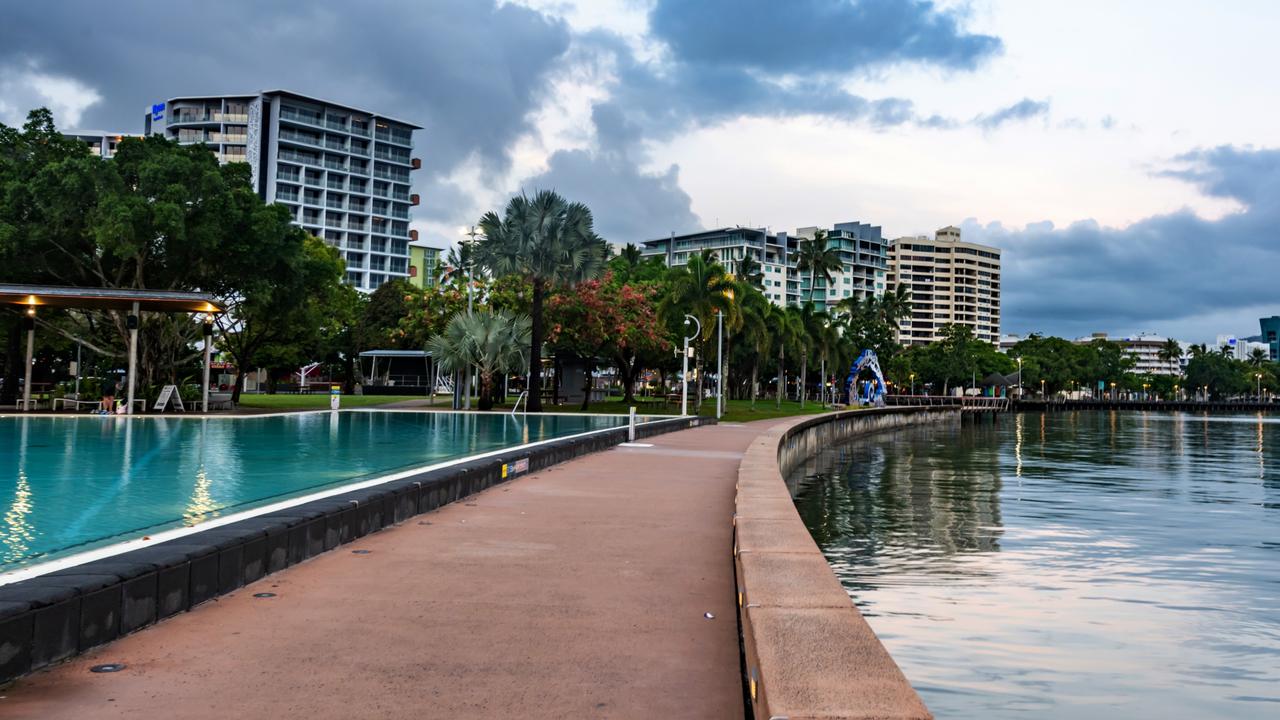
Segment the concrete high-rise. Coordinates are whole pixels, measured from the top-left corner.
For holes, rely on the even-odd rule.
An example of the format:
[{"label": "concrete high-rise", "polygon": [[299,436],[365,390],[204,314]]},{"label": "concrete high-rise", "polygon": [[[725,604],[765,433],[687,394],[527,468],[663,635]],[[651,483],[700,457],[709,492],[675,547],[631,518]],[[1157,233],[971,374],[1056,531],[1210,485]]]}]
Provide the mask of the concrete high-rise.
[{"label": "concrete high-rise", "polygon": [[926,236],[899,238],[891,242],[889,249],[889,270],[885,287],[892,288],[901,282],[910,290],[913,309],[910,319],[903,321],[899,331],[899,341],[905,345],[923,345],[942,339],[941,331],[948,323],[972,328],[975,338],[998,346],[1000,341],[1001,275],[1001,249],[962,241],[960,228],[949,226],[937,231],[933,240]]},{"label": "concrete high-rise", "polygon": [[410,171],[420,168],[420,160],[412,158],[413,134],[420,126],[368,111],[278,89],[245,95],[180,96],[152,105],[146,114],[146,134],[161,134],[184,144],[205,143],[222,162],[246,162],[250,166],[254,187],[264,200],[289,207],[295,223],[340,250],[347,266],[347,282],[363,290],[372,290],[389,279],[409,276],[409,244],[417,235],[409,229],[410,207],[418,204],[418,196],[411,194]]},{"label": "concrete high-rise", "polygon": [[[888,263],[888,244],[882,235],[881,227],[855,221],[835,224],[826,234],[826,247],[835,249],[841,261],[841,267],[833,272],[830,287],[821,275],[813,277],[813,301],[830,309],[843,300],[852,298],[861,299],[881,295],[885,292]],[[810,272],[799,272],[801,301],[808,301],[810,297]],[[795,236],[803,240],[813,240],[818,227],[797,228]]]},{"label": "concrete high-rise", "polygon": [[136,138],[141,136],[130,134],[80,131],[63,132],[64,137],[80,140],[86,144],[90,154],[107,159],[114,157],[119,142],[126,138]]},{"label": "concrete high-rise", "polygon": [[668,267],[682,266],[688,263],[689,257],[707,251],[731,272],[738,272],[739,262],[749,256],[760,264],[763,277],[763,294],[776,305],[798,304],[801,300],[800,281],[795,266],[798,241],[784,232],[772,234],[766,230],[738,227],[725,227],[716,229],[644,241],[641,246],[642,258],[661,257]]},{"label": "concrete high-rise", "polygon": [[1261,341],[1267,344],[1269,348],[1269,356],[1272,361],[1280,361],[1280,315],[1264,318],[1260,318]]}]

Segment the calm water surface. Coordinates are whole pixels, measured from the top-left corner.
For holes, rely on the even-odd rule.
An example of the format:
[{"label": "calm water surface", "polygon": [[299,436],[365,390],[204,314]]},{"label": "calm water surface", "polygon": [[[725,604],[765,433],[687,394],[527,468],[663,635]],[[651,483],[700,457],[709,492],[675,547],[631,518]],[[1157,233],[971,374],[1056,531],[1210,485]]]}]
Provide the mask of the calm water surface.
[{"label": "calm water surface", "polygon": [[625,424],[626,417],[581,415],[524,415],[435,412],[344,411],[235,418],[125,417],[0,417],[0,572],[173,527],[194,525],[215,517],[344,484],[473,454]]},{"label": "calm water surface", "polygon": [[938,718],[1280,718],[1280,417],[1077,413],[1005,416],[998,424],[908,430],[831,449],[792,474],[797,506],[839,578]]}]

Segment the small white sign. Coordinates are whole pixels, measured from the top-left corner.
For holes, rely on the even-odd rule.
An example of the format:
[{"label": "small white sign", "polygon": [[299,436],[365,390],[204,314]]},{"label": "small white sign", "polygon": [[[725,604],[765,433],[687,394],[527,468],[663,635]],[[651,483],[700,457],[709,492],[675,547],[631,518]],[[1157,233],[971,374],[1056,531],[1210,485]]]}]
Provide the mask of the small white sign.
[{"label": "small white sign", "polygon": [[164,385],[161,391],[154,406],[153,410],[157,411],[161,411],[165,410],[167,405],[172,401],[176,410],[186,412],[176,385]]}]

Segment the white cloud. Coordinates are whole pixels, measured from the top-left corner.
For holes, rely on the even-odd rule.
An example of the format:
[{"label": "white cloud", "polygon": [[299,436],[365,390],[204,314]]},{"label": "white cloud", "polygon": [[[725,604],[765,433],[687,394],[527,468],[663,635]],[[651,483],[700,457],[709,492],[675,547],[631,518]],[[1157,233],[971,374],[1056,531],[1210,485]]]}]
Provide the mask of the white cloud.
[{"label": "white cloud", "polygon": [[42,72],[36,64],[30,64],[0,67],[0,122],[13,126],[21,125],[30,110],[39,107],[48,107],[54,114],[55,120],[60,128],[79,129],[82,116],[85,110],[102,99],[96,90],[72,78]]}]

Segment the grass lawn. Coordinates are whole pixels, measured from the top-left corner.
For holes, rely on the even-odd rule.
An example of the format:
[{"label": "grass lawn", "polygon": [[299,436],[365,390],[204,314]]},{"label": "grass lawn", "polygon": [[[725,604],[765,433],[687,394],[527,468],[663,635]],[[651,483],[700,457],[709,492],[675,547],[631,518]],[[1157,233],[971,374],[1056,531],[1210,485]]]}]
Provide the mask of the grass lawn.
[{"label": "grass lawn", "polygon": [[[246,393],[240,396],[240,406],[251,408],[282,410],[311,409],[327,409],[329,405],[329,394],[250,394]],[[341,407],[346,408],[371,407],[409,400],[426,400],[425,396],[405,396],[389,395],[385,396],[343,395],[341,399]],[[437,398],[439,403],[448,406],[448,397]]]},{"label": "grass lawn", "polygon": [[[773,399],[762,398],[757,400],[753,411],[750,400],[727,400],[723,422],[741,422],[820,413],[824,410],[814,401],[808,401],[802,410],[797,401],[784,400],[779,409]],[[329,407],[329,396],[325,394],[242,394],[240,405],[247,408],[278,410],[325,409]],[[401,401],[426,400],[425,396],[383,396],[343,395],[340,403],[343,408],[375,407]],[[667,404],[647,398],[638,398],[636,404],[638,415],[675,415],[679,413],[679,402]],[[620,399],[611,399],[606,401],[593,403],[588,407],[587,413],[627,415],[630,407]],[[581,413],[579,404],[565,404],[558,406],[544,405],[544,411],[559,413]],[[715,399],[705,399],[700,414],[713,417],[715,410]],[[435,408],[443,410],[448,409],[449,400],[448,396],[437,396]],[[509,410],[515,399],[513,395],[506,403],[494,406],[495,411]],[[477,403],[473,397],[473,409]]]}]

